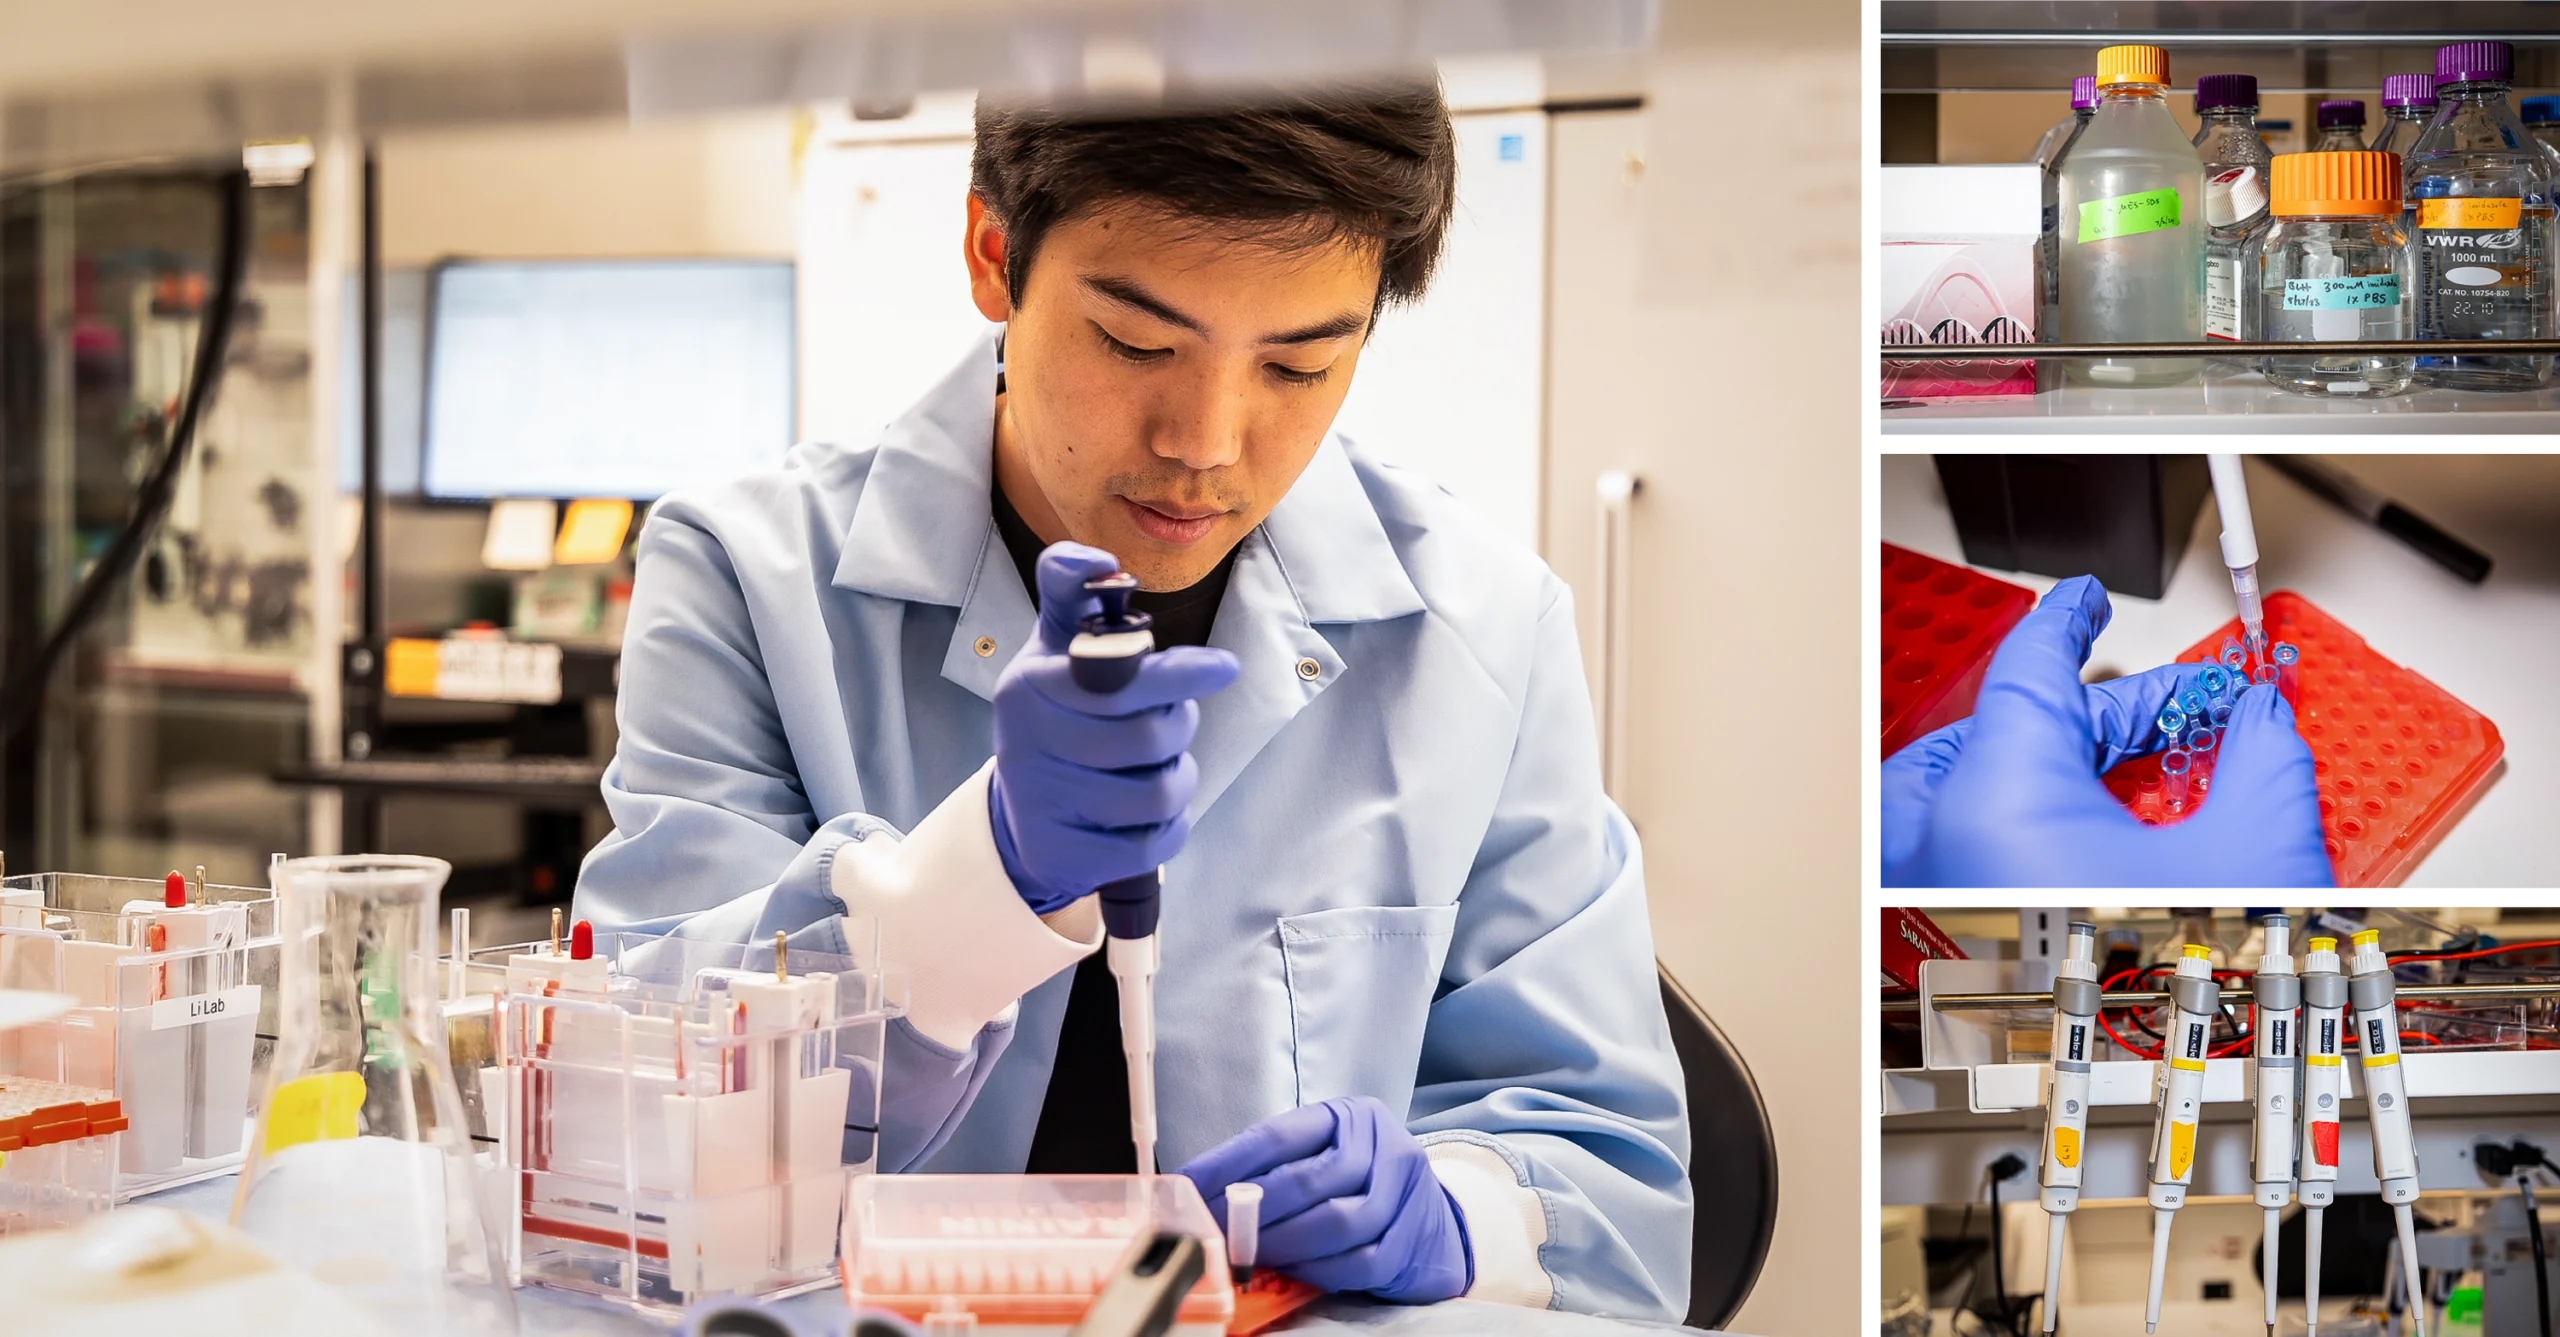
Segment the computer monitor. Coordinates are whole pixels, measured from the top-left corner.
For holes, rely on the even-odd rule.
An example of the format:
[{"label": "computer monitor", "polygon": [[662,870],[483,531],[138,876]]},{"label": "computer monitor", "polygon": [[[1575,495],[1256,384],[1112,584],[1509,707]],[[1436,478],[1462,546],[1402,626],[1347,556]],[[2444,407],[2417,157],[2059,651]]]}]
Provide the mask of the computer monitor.
[{"label": "computer monitor", "polygon": [[635,260],[631,261],[454,261],[437,266],[431,284],[422,480],[425,496],[450,499],[604,496],[644,499],[778,465],[794,439],[794,267],[787,261]]}]

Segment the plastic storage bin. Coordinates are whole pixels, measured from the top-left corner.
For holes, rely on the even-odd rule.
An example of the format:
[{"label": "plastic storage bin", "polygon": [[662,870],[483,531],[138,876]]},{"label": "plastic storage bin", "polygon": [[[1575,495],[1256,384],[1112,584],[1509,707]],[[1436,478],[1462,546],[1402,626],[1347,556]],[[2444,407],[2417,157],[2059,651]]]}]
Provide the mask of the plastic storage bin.
[{"label": "plastic storage bin", "polygon": [[0,1033],[0,1080],[49,1082],[104,1090],[122,1109],[110,1192],[117,1202],[227,1173],[239,1167],[272,1047],[276,971],[278,966],[276,906],[268,889],[209,885],[191,889],[188,910],[168,911],[161,880],[46,873],[0,880],[0,987],[61,992],[78,1000],[70,1012],[52,1021]]},{"label": "plastic storage bin", "polygon": [[113,1205],[116,1180],[118,1136],[127,1126],[120,1104],[108,1090],[21,1078],[0,1078],[0,1235],[73,1226]]},{"label": "plastic storage bin", "polygon": [[874,1168],[880,1105],[879,1076],[887,1021],[904,1013],[903,979],[877,967],[877,949],[858,945],[859,959],[790,951],[778,976],[772,948],[622,934],[596,948],[603,968],[534,979],[559,959],[524,953],[495,1004],[497,1065],[482,1088],[483,1107],[499,1133],[511,1207],[511,1269],[519,1281],[671,1312],[708,1296],[784,1296],[836,1284],[847,1179]]},{"label": "plastic storage bin", "polygon": [[1969,714],[1990,659],[2004,634],[2033,606],[2033,596],[2026,589],[1889,544],[1883,544],[1881,581],[1883,677],[1880,699],[1882,756],[1888,757],[1915,739]]},{"label": "plastic storage bin", "polygon": [[862,1177],[854,1186],[845,1221],[844,1278],[850,1304],[885,1309],[919,1322],[929,1315],[972,1316],[977,1329],[1027,1337],[1063,1334],[1074,1326],[1138,1240],[1164,1230],[1202,1239],[1210,1264],[1178,1308],[1171,1332],[1178,1337],[1220,1337],[1234,1316],[1236,1303],[1220,1231],[1191,1181],[1179,1174],[1148,1176],[895,1175]]},{"label": "plastic storage bin", "polygon": [[[2438,842],[2485,787],[2504,750],[2496,725],[2422,676],[2379,655],[2361,637],[2296,593],[2279,590],[2265,599],[2266,630],[2271,642],[2289,642],[2301,650],[2296,716],[2298,728],[2314,753],[2327,848],[2340,887],[2396,886]],[[2155,754],[2123,762],[2105,776],[2110,790],[2145,822],[2173,821],[2158,799],[2159,756]],[[2240,631],[2236,617],[2189,647],[2181,662],[2203,660]],[[2211,805],[2211,791],[2191,812]]]}]

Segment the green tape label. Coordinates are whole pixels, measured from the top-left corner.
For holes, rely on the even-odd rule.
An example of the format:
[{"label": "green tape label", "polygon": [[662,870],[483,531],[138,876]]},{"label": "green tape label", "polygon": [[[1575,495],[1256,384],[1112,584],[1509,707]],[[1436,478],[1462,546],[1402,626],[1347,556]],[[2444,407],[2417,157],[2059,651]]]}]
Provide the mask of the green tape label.
[{"label": "green tape label", "polygon": [[2182,200],[2175,187],[2102,198],[2079,204],[2078,242],[2084,243],[2178,227],[2182,220]]},{"label": "green tape label", "polygon": [[2285,280],[2284,309],[2292,311],[2387,309],[2398,306],[2401,300],[2401,285],[2397,276],[2387,275]]}]

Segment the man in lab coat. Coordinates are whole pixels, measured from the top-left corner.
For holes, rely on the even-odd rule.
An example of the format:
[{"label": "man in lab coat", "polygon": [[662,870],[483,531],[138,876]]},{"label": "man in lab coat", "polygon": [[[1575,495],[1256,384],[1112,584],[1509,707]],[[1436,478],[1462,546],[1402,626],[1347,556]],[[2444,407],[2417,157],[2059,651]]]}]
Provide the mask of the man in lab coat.
[{"label": "man in lab coat", "polygon": [[[576,910],[598,926],[845,953],[847,915],[873,922],[912,990],[886,1055],[877,1161],[883,1172],[1125,1172],[1134,1166],[1113,979],[1101,965],[1096,886],[1163,867],[1158,1072],[1162,1160],[1194,1177],[1220,1213],[1228,1183],[1262,1184],[1262,1259],[1325,1287],[1418,1302],[1457,1296],[1676,1320],[1689,1292],[1688,1118],[1656,986],[1637,836],[1599,786],[1592,716],[1565,585],[1428,481],[1382,464],[1330,430],[1377,314],[1425,288],[1454,206],[1452,127],[1433,87],[1283,95],[1245,109],[1069,114],[980,105],[964,253],[976,306],[1000,327],[874,441],[800,446],[781,470],[662,501],[645,527],[622,665],[619,752],[602,786],[617,828],[586,860]],[[1085,580],[1120,567],[1139,578],[1159,649],[1118,696],[1089,697],[1065,673]]]}]

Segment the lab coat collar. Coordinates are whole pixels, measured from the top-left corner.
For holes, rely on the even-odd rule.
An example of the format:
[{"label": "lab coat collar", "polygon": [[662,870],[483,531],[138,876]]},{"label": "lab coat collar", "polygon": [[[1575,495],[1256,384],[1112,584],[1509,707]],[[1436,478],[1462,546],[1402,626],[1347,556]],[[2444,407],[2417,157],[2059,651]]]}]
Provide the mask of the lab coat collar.
[{"label": "lab coat collar", "polygon": [[[885,429],[853,516],[833,582],[839,588],[962,610],[942,664],[944,677],[986,699],[1037,616],[994,526],[990,507],[997,336],[989,335],[912,409]],[[1245,660],[1245,677],[1225,695],[1238,699],[1231,729],[1204,724],[1202,739],[1232,733],[1232,765],[1203,775],[1202,807],[1294,712],[1340,675],[1345,665],[1313,625],[1388,620],[1425,609],[1339,436],[1328,436],[1290,491],[1241,546],[1212,640]]]}]

